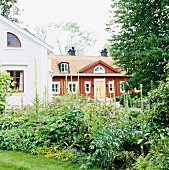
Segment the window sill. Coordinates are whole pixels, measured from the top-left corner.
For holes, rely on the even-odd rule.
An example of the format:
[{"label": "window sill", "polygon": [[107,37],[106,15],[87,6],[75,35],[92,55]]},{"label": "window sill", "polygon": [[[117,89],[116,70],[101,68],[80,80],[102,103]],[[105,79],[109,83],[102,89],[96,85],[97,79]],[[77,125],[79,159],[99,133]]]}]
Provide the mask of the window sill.
[{"label": "window sill", "polygon": [[59,93],[52,93],[52,95],[58,94],[59,95],[61,94]]},{"label": "window sill", "polygon": [[6,47],[5,50],[23,50],[23,47]]},{"label": "window sill", "polygon": [[10,96],[19,96],[26,95],[26,93],[24,92],[16,92],[11,95],[7,95]]}]

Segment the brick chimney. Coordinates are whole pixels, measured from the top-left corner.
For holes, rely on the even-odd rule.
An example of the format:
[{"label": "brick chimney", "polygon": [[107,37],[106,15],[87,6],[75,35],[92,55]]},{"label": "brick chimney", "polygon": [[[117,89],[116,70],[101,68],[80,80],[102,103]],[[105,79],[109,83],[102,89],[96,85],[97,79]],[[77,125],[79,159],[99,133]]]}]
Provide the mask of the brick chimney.
[{"label": "brick chimney", "polygon": [[108,53],[106,48],[104,49],[100,52],[101,54],[101,56],[107,57],[108,55],[107,56]]},{"label": "brick chimney", "polygon": [[75,56],[75,51],[76,51],[74,47],[71,47],[73,48],[68,50],[68,54],[72,56]]}]

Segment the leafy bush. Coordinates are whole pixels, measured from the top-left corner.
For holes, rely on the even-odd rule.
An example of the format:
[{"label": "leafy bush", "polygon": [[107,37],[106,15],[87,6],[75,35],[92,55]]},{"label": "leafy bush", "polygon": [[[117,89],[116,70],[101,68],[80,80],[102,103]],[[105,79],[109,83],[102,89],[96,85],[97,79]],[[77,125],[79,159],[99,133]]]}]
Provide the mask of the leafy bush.
[{"label": "leafy bush", "polygon": [[147,130],[148,134],[149,134],[147,139],[143,141],[145,142],[143,143],[148,143],[150,147],[149,148],[148,153],[140,156],[137,160],[133,169],[137,169],[140,170],[145,169],[149,170],[154,169],[169,169],[169,155],[168,157],[169,149],[169,98],[169,79],[165,82],[160,82],[160,84],[158,88],[153,90],[149,93],[149,97],[150,103],[151,103],[150,108],[145,111],[146,118],[144,122],[145,130]]},{"label": "leafy bush", "polygon": [[0,71],[0,114],[4,113],[6,102],[6,97],[9,93],[10,94],[8,90],[9,90],[9,86],[12,85],[11,81],[12,79],[7,72],[4,72]]},{"label": "leafy bush", "polygon": [[133,111],[129,114],[125,114],[127,113],[121,112],[117,113],[112,119],[109,119],[109,123],[99,130],[97,135],[92,141],[90,146],[92,150],[90,158],[88,161],[92,162],[92,163],[102,167],[103,168],[110,169],[114,168],[119,169],[123,168],[122,169],[131,167],[132,164],[141,153],[141,150],[140,145],[137,144],[139,137],[140,139],[141,133],[140,123],[138,120],[139,115],[140,117],[140,113],[141,112]]},{"label": "leafy bush", "polygon": [[[75,162],[81,162],[85,166],[93,166],[92,162],[85,165],[83,161],[87,160],[90,153],[95,151],[90,147],[91,143],[102,129],[109,123],[113,116],[117,114],[117,109],[113,110],[111,105],[107,105],[103,102],[95,101],[85,97],[81,96],[68,95],[68,96],[59,97],[55,97],[52,102],[45,105],[41,105],[39,108],[39,113],[37,114],[34,106],[18,108],[13,109],[0,117],[0,149],[6,149],[21,150],[28,151],[34,154],[42,154],[53,157],[57,158],[71,159]],[[72,154],[74,158],[70,157],[70,153]]]},{"label": "leafy bush", "polygon": [[[48,108],[41,107],[41,111],[37,114],[34,108],[30,108],[27,110],[16,110],[4,116],[2,116],[0,124],[0,148],[4,149],[27,150],[31,150],[32,152],[36,152],[36,148],[39,147],[51,146],[54,142],[58,148],[62,148],[70,146],[73,146],[79,149],[86,149],[87,145],[85,147],[85,142],[87,141],[85,136],[88,132],[87,127],[84,122],[84,114],[82,110],[76,103],[70,102],[64,103],[64,101],[58,100],[53,103],[49,103]],[[83,148],[80,147],[83,146]]]},{"label": "leafy bush", "polygon": [[151,169],[155,169],[156,166],[163,169],[168,168],[168,136],[168,112],[169,108],[168,99],[168,82],[166,83],[161,83],[161,86],[156,90],[154,90],[150,93],[151,107],[140,111],[128,109],[117,108],[113,105],[102,102],[78,95],[70,95],[57,97],[53,98],[53,101],[47,104],[39,103],[38,110],[38,115],[36,111],[36,106],[25,107],[12,109],[10,111],[0,115],[0,148],[5,149],[22,150],[31,152],[34,154],[41,154],[47,157],[53,157],[57,159],[69,160],[80,163],[82,168],[87,168],[96,165],[105,169]]},{"label": "leafy bush", "polygon": [[158,88],[150,92],[149,95],[151,105],[150,114],[149,120],[154,128],[158,130],[159,128],[163,128],[168,127],[169,121],[169,80],[166,82],[161,82]]},{"label": "leafy bush", "polygon": [[120,103],[122,106],[126,106],[129,107],[127,106],[131,107],[133,105],[132,100],[129,93],[124,93],[120,98]]},{"label": "leafy bush", "polygon": [[[161,136],[163,137],[161,138],[156,141],[152,143],[149,153],[144,157],[143,155],[139,157],[133,169],[141,170],[146,169],[146,170],[159,169],[169,169],[169,136]],[[169,130],[167,131],[169,132]],[[167,134],[169,135],[169,133]]]},{"label": "leafy bush", "polygon": [[117,102],[121,101],[120,100],[120,96],[117,96],[115,97]]}]

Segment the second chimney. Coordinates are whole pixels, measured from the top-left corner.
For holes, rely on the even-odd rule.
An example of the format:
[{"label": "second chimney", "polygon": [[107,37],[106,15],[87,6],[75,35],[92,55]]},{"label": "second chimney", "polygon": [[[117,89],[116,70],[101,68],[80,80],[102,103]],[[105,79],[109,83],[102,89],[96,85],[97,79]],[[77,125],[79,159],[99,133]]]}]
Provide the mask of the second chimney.
[{"label": "second chimney", "polygon": [[108,53],[106,48],[100,52],[101,54],[101,56],[107,57],[108,55],[107,56]]},{"label": "second chimney", "polygon": [[68,54],[72,56],[75,56],[75,51],[76,51],[74,47],[71,48],[73,49],[69,49]]}]

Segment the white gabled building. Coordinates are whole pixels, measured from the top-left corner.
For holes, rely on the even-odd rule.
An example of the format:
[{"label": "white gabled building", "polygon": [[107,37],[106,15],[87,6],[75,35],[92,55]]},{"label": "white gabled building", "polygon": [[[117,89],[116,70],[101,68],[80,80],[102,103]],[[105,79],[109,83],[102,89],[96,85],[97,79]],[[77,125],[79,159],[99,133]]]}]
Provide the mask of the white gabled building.
[{"label": "white gabled building", "polygon": [[[35,62],[36,60],[37,78],[37,88],[40,98],[43,98],[45,94],[46,94],[52,90],[49,88],[48,88],[51,83],[51,78],[49,74],[49,70],[48,55],[53,52],[53,48],[37,38],[29,32],[0,15],[0,70],[4,70],[8,71],[13,78],[15,83],[13,88],[17,90],[17,93],[13,94],[12,96],[8,97],[8,102],[12,105],[19,105],[23,102],[24,105],[31,104],[34,99],[35,95],[35,67]],[[46,93],[46,89],[49,89]],[[47,95],[50,96],[50,93]]]}]

